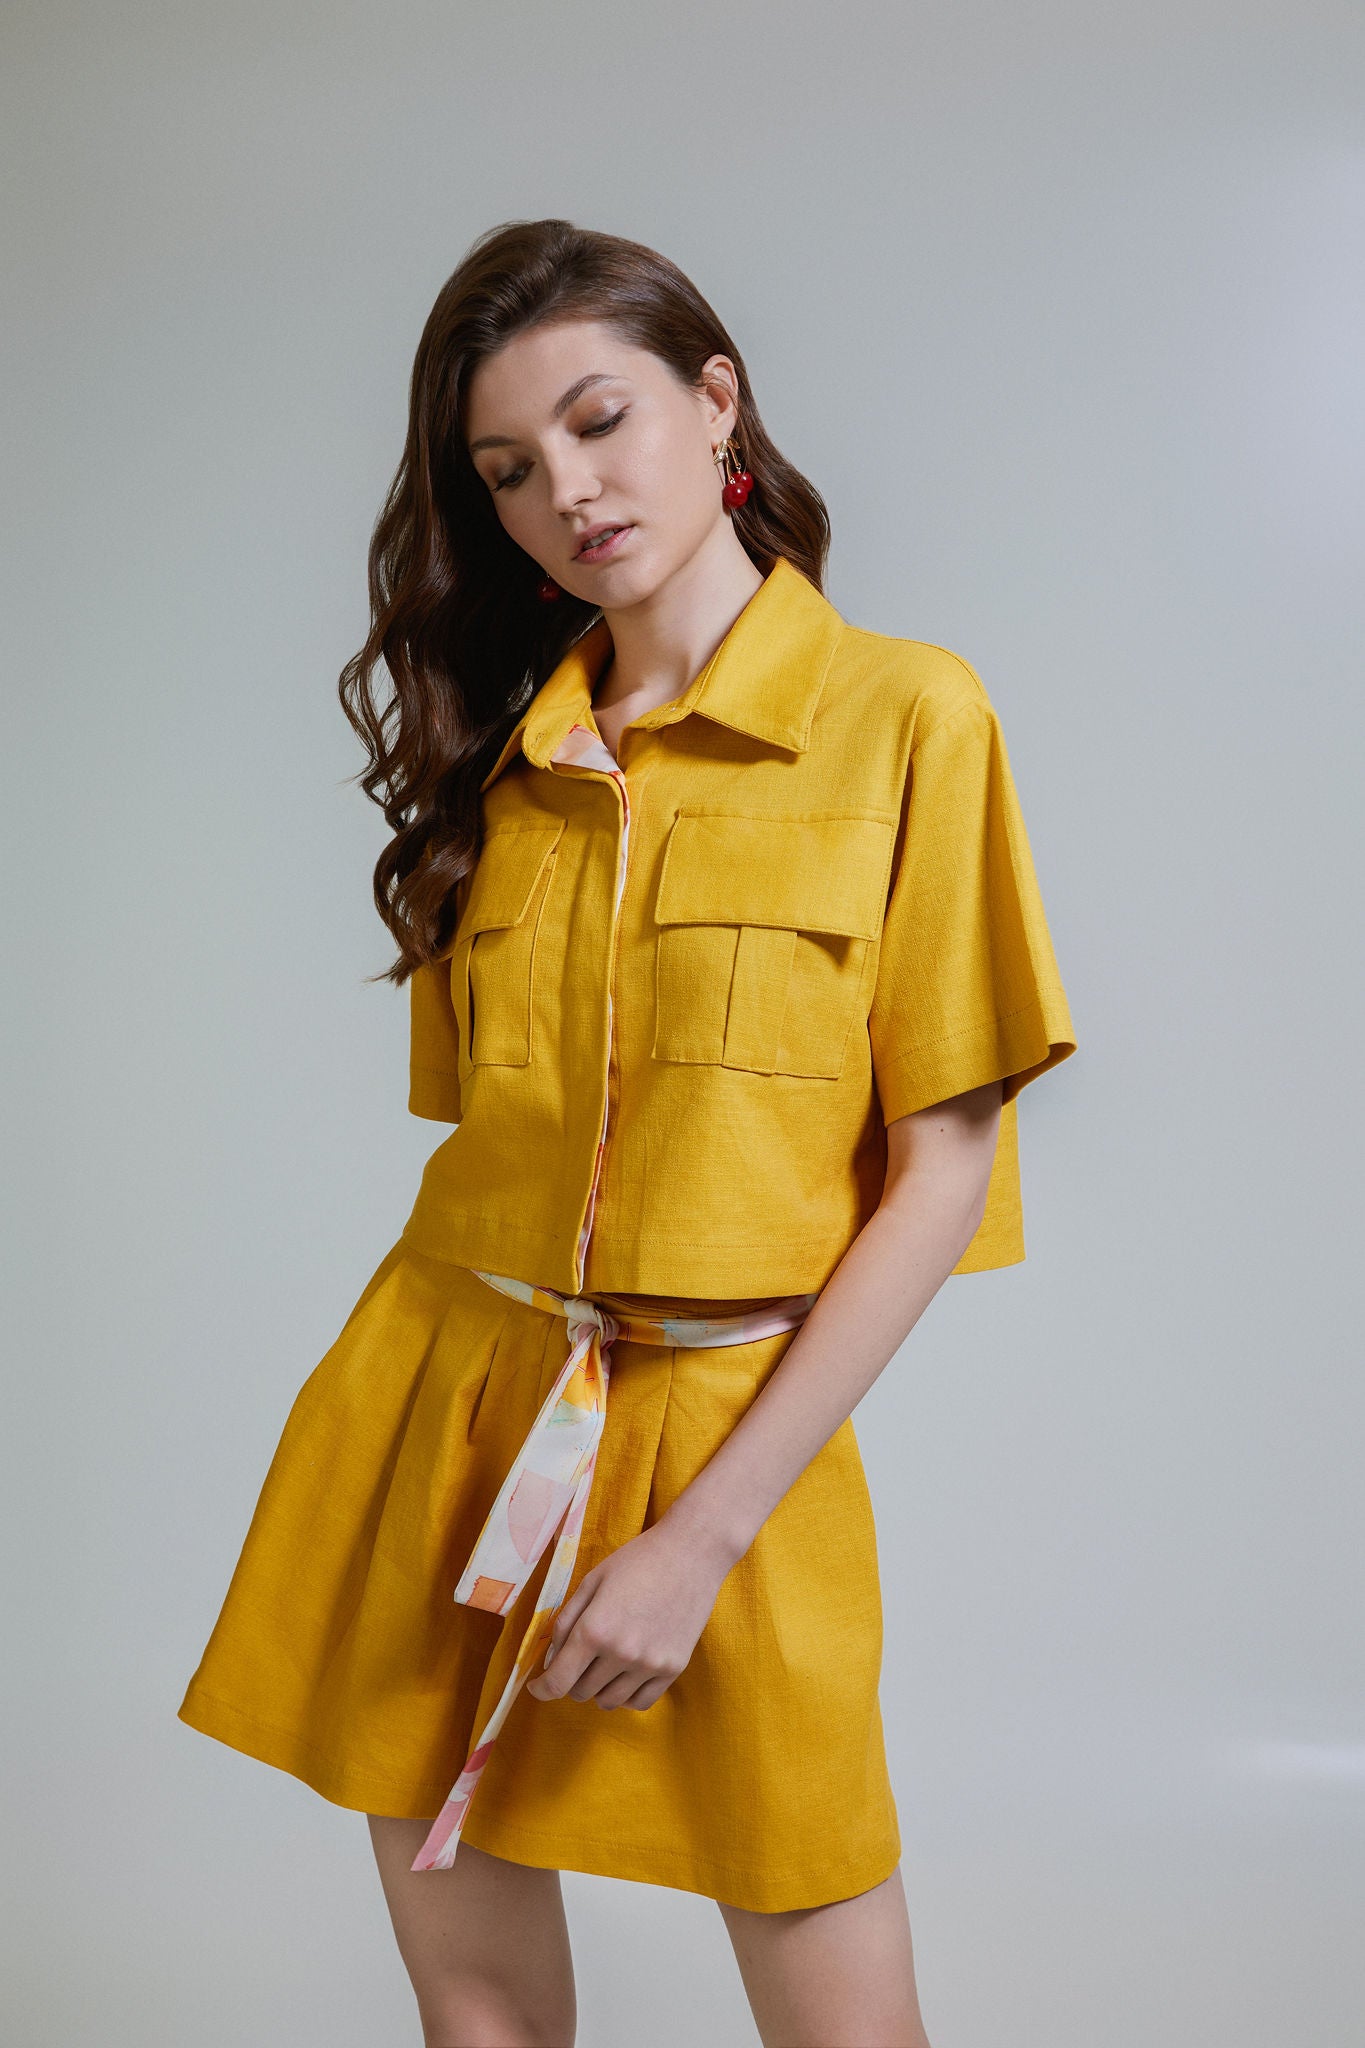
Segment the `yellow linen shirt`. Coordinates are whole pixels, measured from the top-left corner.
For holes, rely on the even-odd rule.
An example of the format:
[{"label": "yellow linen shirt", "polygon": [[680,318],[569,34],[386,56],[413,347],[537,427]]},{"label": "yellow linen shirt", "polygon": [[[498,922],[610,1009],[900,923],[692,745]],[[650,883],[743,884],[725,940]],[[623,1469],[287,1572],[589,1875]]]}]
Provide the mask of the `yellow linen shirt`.
[{"label": "yellow linen shirt", "polygon": [[[974,668],[946,649],[854,627],[782,557],[682,696],[638,716],[622,731],[617,756],[631,800],[626,877],[614,908],[623,805],[609,773],[559,773],[550,758],[575,721],[592,729],[591,692],[613,653],[608,623],[599,617],[532,697],[482,785],[483,839],[476,867],[459,883],[451,945],[410,978],[411,1112],[458,1126],[429,1158],[403,1237],[420,1253],[565,1292],[724,1297],[792,1294],[822,1287],[882,1197],[887,1122],[999,1077],[1005,1102],[983,1220],[955,1272],[1004,1266],[1024,1258],[1016,1121],[1018,1091],[1076,1048],[999,721]],[[578,1245],[597,1171],[597,1189],[587,1250]]]}]

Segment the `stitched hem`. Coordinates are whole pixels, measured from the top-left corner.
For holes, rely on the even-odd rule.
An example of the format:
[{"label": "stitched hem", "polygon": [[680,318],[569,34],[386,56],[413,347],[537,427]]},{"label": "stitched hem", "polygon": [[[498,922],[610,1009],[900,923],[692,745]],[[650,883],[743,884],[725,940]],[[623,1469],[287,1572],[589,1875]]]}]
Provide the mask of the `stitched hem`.
[{"label": "stitched hem", "polygon": [[874,1846],[863,1855],[824,1863],[809,1863],[781,1870],[733,1865],[654,1842],[641,1844],[526,1829],[479,1813],[475,1805],[462,1836],[472,1845],[535,1867],[577,1871],[693,1892],[747,1910],[779,1912],[833,1903],[872,1888],[891,1874],[901,1858],[901,1839],[894,1815]]},{"label": "stitched hem", "polygon": [[[633,1232],[614,1233],[594,1230],[593,1242],[641,1246],[650,1251],[674,1249],[709,1251],[728,1253],[735,1250],[759,1252],[772,1250],[772,1237],[752,1241],[713,1237],[693,1239],[672,1235],[665,1237]],[[816,1236],[783,1236],[783,1244],[804,1250],[826,1252],[835,1241],[843,1245],[852,1240],[832,1239],[827,1232]]]},{"label": "stitched hem", "polygon": [[[461,1212],[459,1226],[474,1231],[493,1230],[500,1240],[514,1240],[553,1251],[565,1250],[576,1241],[565,1234],[542,1230],[525,1230],[506,1221],[498,1215],[481,1211]],[[419,1190],[419,1202],[404,1227],[403,1236],[410,1242],[421,1235],[427,1218],[428,1204],[422,1201]],[[432,1251],[424,1253],[445,1263],[468,1265],[469,1260],[452,1258],[440,1252]],[[416,1249],[425,1251],[425,1247],[419,1244]]]},{"label": "stitched hem", "polygon": [[[901,1857],[901,1841],[894,1809],[874,1848],[844,1861],[775,1870],[733,1865],[655,1843],[631,1843],[528,1829],[479,1813],[476,1805],[462,1835],[470,1845],[533,1867],[574,1871],[688,1891],[748,1910],[775,1912],[832,1903],[872,1888],[892,1873]],[[301,1735],[247,1714],[192,1683],[176,1716],[190,1728],[298,1779],[333,1805],[390,1817],[433,1820],[440,1811],[459,1765],[439,1784],[424,1785],[345,1764]]]},{"label": "stitched hem", "polygon": [[885,1123],[995,1079],[1004,1081],[1003,1103],[1013,1100],[1028,1082],[1040,1077],[1076,1050],[1061,991],[1045,985],[1031,1001],[1014,1010],[988,1017],[921,1045],[890,1055],[879,1053],[880,1033],[874,1026],[874,1064],[876,1091]]},{"label": "stitched hem", "polygon": [[[1047,1016],[1049,1001],[1064,998],[1060,985],[1039,983],[1039,993],[1024,1004],[1010,1011],[996,1012],[973,1023],[906,1050],[890,1061],[889,1065],[894,1067],[904,1062],[926,1061],[941,1049],[952,1047],[961,1038],[977,1036],[1013,1022],[1019,1018],[1034,1015]],[[1060,1044],[1068,1041],[1051,1041]]]},{"label": "stitched hem", "polygon": [[193,1684],[176,1714],[188,1726],[242,1753],[294,1776],[332,1803],[350,1809],[402,1818],[435,1819],[461,1766],[456,1763],[444,1783],[413,1786],[413,1781],[347,1765],[296,1732],[249,1715]]},{"label": "stitched hem", "polygon": [[[593,1243],[627,1244],[653,1251],[674,1249],[707,1251],[727,1254],[734,1251],[771,1252],[772,1237],[749,1240],[710,1237],[694,1239],[677,1236],[646,1236],[636,1232],[609,1233],[594,1230]],[[519,1230],[481,1212],[461,1219],[479,1228],[495,1227],[502,1239],[512,1239],[554,1250],[568,1243],[569,1239],[553,1233]],[[831,1238],[828,1232],[812,1236],[784,1236],[783,1243],[805,1251],[827,1252],[835,1242],[845,1246],[849,1240]],[[417,1245],[428,1256],[450,1264],[467,1264],[466,1259],[455,1259]],[[415,1224],[410,1237],[406,1226],[403,1234],[410,1243],[421,1234],[420,1226]]]}]

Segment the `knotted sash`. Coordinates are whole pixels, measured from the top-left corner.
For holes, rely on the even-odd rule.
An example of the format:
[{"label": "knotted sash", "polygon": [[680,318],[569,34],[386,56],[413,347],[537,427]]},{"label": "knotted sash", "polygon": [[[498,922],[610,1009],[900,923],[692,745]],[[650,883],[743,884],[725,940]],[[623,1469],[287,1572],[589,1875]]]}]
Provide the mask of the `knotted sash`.
[{"label": "knotted sash", "polygon": [[694,1318],[612,1314],[595,1302],[476,1269],[480,1278],[510,1297],[567,1318],[569,1352],[505,1478],[454,1592],[455,1602],[507,1615],[557,1530],[558,1536],[533,1618],[526,1629],[503,1693],[481,1731],[411,1870],[445,1869],[452,1866],[473,1794],[513,1702],[547,1646],[571,1580],[606,1416],[612,1342],[617,1339],[663,1345],[708,1347],[751,1342],[798,1326],[809,1312],[819,1292],[789,1296],[763,1308],[728,1317]]}]

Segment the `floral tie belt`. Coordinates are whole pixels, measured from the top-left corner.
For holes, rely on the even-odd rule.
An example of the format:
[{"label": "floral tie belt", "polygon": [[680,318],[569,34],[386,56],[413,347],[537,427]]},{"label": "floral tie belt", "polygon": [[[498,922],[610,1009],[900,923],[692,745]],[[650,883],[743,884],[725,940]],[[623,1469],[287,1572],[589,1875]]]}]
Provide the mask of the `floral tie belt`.
[{"label": "floral tie belt", "polygon": [[454,1592],[455,1602],[507,1615],[557,1530],[558,1535],[535,1613],[525,1632],[506,1686],[410,1869],[451,1868],[475,1788],[513,1702],[550,1640],[556,1615],[570,1584],[605,1418],[612,1342],[617,1338],[661,1345],[709,1347],[751,1342],[798,1326],[809,1312],[819,1292],[789,1296],[768,1307],[728,1317],[688,1319],[674,1316],[614,1315],[592,1301],[476,1269],[480,1278],[512,1298],[566,1317],[570,1350],[507,1474]]}]

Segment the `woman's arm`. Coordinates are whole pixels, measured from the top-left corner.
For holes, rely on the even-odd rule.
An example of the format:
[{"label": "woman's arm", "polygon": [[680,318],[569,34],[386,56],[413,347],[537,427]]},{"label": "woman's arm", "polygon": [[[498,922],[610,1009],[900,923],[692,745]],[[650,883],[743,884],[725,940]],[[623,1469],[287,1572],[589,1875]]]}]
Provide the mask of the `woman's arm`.
[{"label": "woman's arm", "polygon": [[721,1448],[665,1513],[689,1544],[714,1549],[727,1569],[746,1551],[763,1522],[811,1459],[849,1415],[891,1359],[964,1252],[981,1221],[998,1132],[1002,1085],[996,1081],[888,1124],[888,1164],[882,1201],[851,1245],[767,1382]]},{"label": "woman's arm", "polygon": [[544,1670],[527,1685],[537,1698],[598,1697],[602,1706],[648,1707],[685,1666],[725,1577],[784,1494],[876,1380],[963,1254],[982,1218],[998,1133],[1002,1083],[995,1081],[888,1124],[888,1164],[882,1200],[840,1262],[766,1383],[722,1446],[658,1520],[588,1573],[560,1610]]}]

